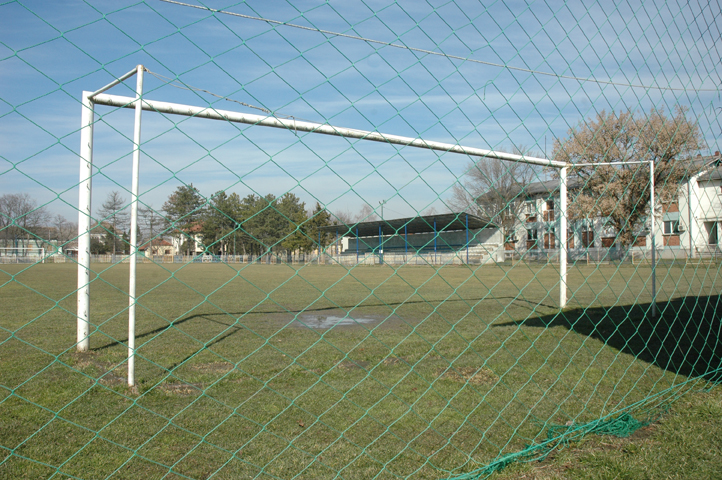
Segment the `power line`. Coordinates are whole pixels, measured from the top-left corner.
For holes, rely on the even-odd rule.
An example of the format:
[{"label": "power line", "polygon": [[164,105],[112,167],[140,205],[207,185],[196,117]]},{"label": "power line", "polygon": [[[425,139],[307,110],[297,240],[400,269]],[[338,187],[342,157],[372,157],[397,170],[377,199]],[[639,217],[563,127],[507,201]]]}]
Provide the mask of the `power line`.
[{"label": "power line", "polygon": [[[284,118],[294,120],[294,126],[296,120],[303,121],[310,121],[292,115],[288,115],[273,111],[266,108],[257,106],[223,96],[202,88],[191,86],[180,80],[169,77],[153,72],[146,68],[144,68],[146,72],[168,85],[180,89],[190,91],[197,91],[205,93],[220,99],[239,104],[251,108],[259,110],[272,116],[278,118]],[[181,83],[179,85],[175,83],[175,82]]]},{"label": "power line", "polygon": [[721,89],[712,89],[654,86],[618,82],[566,75],[561,75],[553,73],[479,60],[398,44],[352,35],[279,21],[270,19],[221,10],[199,5],[188,4],[174,0],[159,0],[162,2],[238,17],[252,20],[261,21],[271,24],[290,27],[310,31],[322,33],[328,35],[352,39],[397,48],[458,60],[533,74],[584,82],[653,90],[676,91],[717,92]]},{"label": "power line", "polygon": [[[193,91],[199,91],[224,100],[240,104],[244,106],[262,111],[269,114],[273,114],[274,113],[265,108],[256,106],[220,95],[201,88],[188,85],[180,80],[171,78],[151,71],[145,68],[146,72],[152,75],[168,85],[184,90]],[[182,85],[174,84],[176,81]]]}]

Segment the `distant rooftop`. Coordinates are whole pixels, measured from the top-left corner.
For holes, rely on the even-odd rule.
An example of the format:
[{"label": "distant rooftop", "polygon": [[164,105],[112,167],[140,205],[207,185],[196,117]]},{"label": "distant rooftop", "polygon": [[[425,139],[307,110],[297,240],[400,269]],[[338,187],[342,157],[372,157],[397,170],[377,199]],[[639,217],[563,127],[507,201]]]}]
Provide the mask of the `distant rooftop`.
[{"label": "distant rooftop", "polygon": [[475,215],[463,213],[448,213],[395,219],[364,222],[349,225],[341,224],[322,227],[323,231],[341,236],[362,237],[378,236],[380,232],[384,235],[401,234],[432,233],[436,231],[458,231],[468,229],[473,230],[481,229],[490,226],[495,226],[491,220],[482,218]]}]

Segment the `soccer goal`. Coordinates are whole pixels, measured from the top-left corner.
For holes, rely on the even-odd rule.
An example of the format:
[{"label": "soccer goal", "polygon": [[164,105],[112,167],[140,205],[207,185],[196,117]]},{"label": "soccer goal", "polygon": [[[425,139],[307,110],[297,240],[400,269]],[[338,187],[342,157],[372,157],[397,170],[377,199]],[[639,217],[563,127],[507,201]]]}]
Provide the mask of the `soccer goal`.
[{"label": "soccer goal", "polygon": [[0,247],[0,264],[26,263],[30,264],[39,263],[45,263],[45,249],[40,247]]},{"label": "soccer goal", "polygon": [[[95,92],[84,91],[82,95],[81,146],[80,151],[78,245],[77,343],[78,351],[87,351],[89,347],[90,261],[90,230],[93,163],[93,130],[95,105],[135,109],[132,161],[130,247],[128,346],[128,385],[134,386],[135,315],[136,293],[136,261],[138,254],[137,236],[139,168],[141,136],[141,116],[143,110],[168,115],[175,115],[281,129],[297,132],[304,132],[432,150],[478,158],[493,158],[506,161],[531,164],[557,169],[560,177],[559,272],[559,307],[564,308],[567,304],[567,271],[568,249],[567,226],[567,182],[568,168],[575,166],[559,161],[429,140],[310,122],[279,118],[271,114],[265,116],[217,109],[210,106],[202,107],[151,100],[143,97],[143,77],[146,70],[142,64]],[[103,93],[133,76],[136,77],[135,97],[120,96]],[[650,172],[653,179],[653,164],[650,164]]]}]

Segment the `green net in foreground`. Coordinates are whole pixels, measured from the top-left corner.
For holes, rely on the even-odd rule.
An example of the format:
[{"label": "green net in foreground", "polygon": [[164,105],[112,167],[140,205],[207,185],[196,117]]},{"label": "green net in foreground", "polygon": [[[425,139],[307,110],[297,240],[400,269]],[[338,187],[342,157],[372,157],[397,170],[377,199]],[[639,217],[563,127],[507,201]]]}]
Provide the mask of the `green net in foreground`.
[{"label": "green net in foreground", "polygon": [[539,459],[585,433],[624,436],[653,420],[681,395],[722,379],[721,313],[722,159],[719,153],[720,7],[656,3],[575,5],[453,2],[197,2],[0,2],[0,478],[483,478],[513,462]]}]

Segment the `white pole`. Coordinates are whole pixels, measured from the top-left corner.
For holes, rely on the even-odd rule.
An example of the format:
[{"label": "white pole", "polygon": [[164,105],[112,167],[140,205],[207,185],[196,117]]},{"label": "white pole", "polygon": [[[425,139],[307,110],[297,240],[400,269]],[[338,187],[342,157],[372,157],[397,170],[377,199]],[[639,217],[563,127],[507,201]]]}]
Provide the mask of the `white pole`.
[{"label": "white pole", "polygon": [[[493,151],[489,150],[415,138],[354,129],[310,122],[283,119],[271,116],[266,116],[222,110],[206,107],[201,107],[163,102],[143,99],[142,109],[162,113],[188,116],[284,129],[294,131],[306,132],[366,140],[467,155],[477,157],[497,158],[503,160],[561,168],[568,165],[564,162],[540,158]],[[92,100],[97,104],[126,108],[135,108],[136,99],[130,97],[111,95],[102,93],[96,95]]]},{"label": "white pole", "polygon": [[650,160],[650,214],[651,224],[650,228],[651,242],[651,260],[652,264],[651,268],[652,284],[652,317],[656,317],[656,249],[655,242],[656,244],[655,233],[655,204],[654,181],[654,162]]},{"label": "white pole", "polygon": [[93,92],[88,95],[91,99],[95,96],[106,91],[114,86],[119,84],[125,80],[136,74],[137,70],[137,67],[132,70],[114,80],[100,89]]},{"label": "white pole", "polygon": [[692,195],[692,183],[697,181],[697,176],[691,176],[688,180],[687,187],[687,191],[688,223],[687,233],[689,240],[689,258],[694,258],[694,250],[693,227],[693,218]]},{"label": "white pole", "polygon": [[91,92],[83,91],[82,98],[81,133],[79,180],[78,227],[78,265],[77,288],[77,350],[82,353],[89,349],[89,294],[90,272],[90,230],[92,187],[93,128],[94,118],[94,105],[89,96]]},{"label": "white pole", "polygon": [[[136,295],[136,266],[138,250],[137,239],[138,212],[139,170],[141,134],[141,118],[142,110],[140,100],[135,105],[134,137],[133,139],[134,145],[132,165],[131,206],[130,241],[129,299],[128,346],[128,385],[132,387],[135,385],[135,360],[134,356],[135,350]],[[136,99],[142,98],[144,66],[138,64],[137,71]]]},{"label": "white pole", "polygon": [[567,303],[567,261],[568,249],[567,226],[567,167],[560,168],[560,259],[560,308],[565,308]]}]

